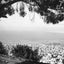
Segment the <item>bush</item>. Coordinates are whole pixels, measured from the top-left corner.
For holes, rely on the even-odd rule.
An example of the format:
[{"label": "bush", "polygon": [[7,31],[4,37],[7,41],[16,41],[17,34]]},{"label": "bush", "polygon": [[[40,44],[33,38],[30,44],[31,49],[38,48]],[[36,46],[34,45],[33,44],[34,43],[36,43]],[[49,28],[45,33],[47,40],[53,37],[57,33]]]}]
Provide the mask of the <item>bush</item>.
[{"label": "bush", "polygon": [[8,54],[6,49],[0,40],[0,54],[5,55],[7,55]]},{"label": "bush", "polygon": [[12,52],[11,50],[12,54],[16,57],[20,57],[23,58],[34,61],[39,61],[41,57],[38,55],[38,49],[35,49],[33,52],[32,47],[30,47],[26,45],[15,45],[17,46],[13,47]]}]

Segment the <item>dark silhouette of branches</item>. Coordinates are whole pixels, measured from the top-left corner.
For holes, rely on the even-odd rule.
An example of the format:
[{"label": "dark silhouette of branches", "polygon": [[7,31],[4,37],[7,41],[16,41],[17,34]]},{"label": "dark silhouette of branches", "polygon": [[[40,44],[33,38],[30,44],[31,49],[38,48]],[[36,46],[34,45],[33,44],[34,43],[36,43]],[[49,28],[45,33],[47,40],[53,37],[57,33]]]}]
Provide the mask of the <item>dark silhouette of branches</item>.
[{"label": "dark silhouette of branches", "polygon": [[[2,4],[0,0],[0,17],[6,17],[6,15],[8,12],[8,11],[9,10],[10,10],[10,11],[9,12],[9,13],[11,16],[12,12],[10,12],[11,11],[11,8],[10,6],[15,3],[20,1],[26,3],[27,3],[32,6],[34,6],[34,9],[36,5],[37,7],[37,12],[35,9],[34,12],[38,13],[42,16],[45,16],[46,17],[46,21],[44,22],[48,23],[52,23],[55,24],[60,22],[64,20],[64,1],[62,0],[9,0],[9,1],[3,4]],[[21,16],[24,16],[25,12],[23,12],[22,11]],[[8,10],[7,10],[5,10],[5,8],[9,8],[8,9]],[[57,15],[56,13],[57,11]],[[33,4],[32,5],[32,3],[33,3]],[[50,9],[52,10],[49,10]]]}]

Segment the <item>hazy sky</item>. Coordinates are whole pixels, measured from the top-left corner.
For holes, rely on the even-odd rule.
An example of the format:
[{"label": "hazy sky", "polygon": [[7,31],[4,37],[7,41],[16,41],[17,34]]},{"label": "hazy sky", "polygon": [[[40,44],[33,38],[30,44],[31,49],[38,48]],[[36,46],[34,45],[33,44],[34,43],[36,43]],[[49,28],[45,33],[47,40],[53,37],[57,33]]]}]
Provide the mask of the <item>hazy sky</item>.
[{"label": "hazy sky", "polygon": [[64,38],[64,22],[62,22],[58,24],[55,25],[49,24],[44,23],[43,21],[38,14],[35,14],[35,19],[32,21],[30,20],[28,16],[27,16],[24,18],[17,16],[19,15],[15,16],[17,15],[7,18],[9,19],[2,19],[2,21],[0,21],[0,40],[63,40]]},{"label": "hazy sky", "polygon": [[37,39],[35,40],[42,39],[40,40],[45,39],[50,39],[48,40],[53,39],[63,40],[64,38],[64,22],[60,22],[59,24],[52,25],[54,24],[47,24],[44,22],[43,21],[40,16],[39,14],[35,13],[35,17],[34,14],[34,12],[32,12],[32,13],[28,11],[28,13],[24,18],[19,16],[17,13],[11,16],[7,16],[9,17],[7,19],[3,18],[0,19],[1,20],[0,23],[0,40],[6,38],[7,38],[11,39],[12,37],[12,39],[16,37],[22,39],[29,39],[27,40],[32,39]]},{"label": "hazy sky", "polygon": [[25,18],[18,16],[20,15],[16,14],[5,19],[6,18],[1,18],[0,25],[0,31],[4,30],[5,31],[36,31],[37,33],[37,31],[50,32],[60,33],[64,33],[64,22],[60,22],[59,24],[52,25],[54,24],[45,24],[47,23],[43,22],[44,20],[40,18],[42,17],[38,16],[40,15],[35,13],[35,16],[33,20],[31,20],[32,18],[30,17],[33,16],[34,13],[31,14],[33,15],[29,15],[32,13],[28,14],[24,17]]}]

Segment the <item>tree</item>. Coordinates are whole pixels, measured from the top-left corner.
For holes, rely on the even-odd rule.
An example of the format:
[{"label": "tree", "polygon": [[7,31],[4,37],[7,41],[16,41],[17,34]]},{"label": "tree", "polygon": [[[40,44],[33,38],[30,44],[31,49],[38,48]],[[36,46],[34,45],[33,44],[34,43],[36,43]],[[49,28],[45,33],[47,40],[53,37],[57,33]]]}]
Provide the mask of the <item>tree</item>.
[{"label": "tree", "polygon": [[35,61],[39,61],[41,57],[38,55],[38,49],[35,49],[33,52],[32,47],[30,47],[26,45],[17,45],[14,47],[13,48],[11,52],[13,55],[14,56],[18,58],[18,57],[30,60]]},{"label": "tree", "polygon": [[[5,3],[1,3],[2,0],[0,2],[0,17],[6,17],[6,15],[7,13],[10,14],[11,12],[10,12],[12,9],[10,9],[9,13],[8,13],[8,10],[9,10],[9,6],[11,6],[13,4],[20,1],[22,2],[30,5],[30,8],[29,9],[31,12],[32,10],[30,10],[32,8],[32,9],[35,9],[33,11],[40,14],[41,16],[45,16],[46,19],[46,21],[45,21],[46,23],[52,23],[55,24],[58,23],[64,20],[64,0],[4,0],[5,1]],[[25,12],[20,13],[21,16],[23,16],[23,17],[25,16]],[[5,8],[8,8],[5,10]],[[10,7],[11,8],[11,7]],[[32,7],[33,7],[33,8]]]},{"label": "tree", "polygon": [[[1,3],[2,0],[0,2],[0,17],[6,17],[7,19],[6,14],[8,13],[10,15],[14,13],[12,13],[13,11],[12,10],[14,9],[11,9],[11,5],[15,3],[20,1],[26,3],[27,3],[31,6],[30,7],[29,10],[32,11],[30,9],[32,8],[33,9],[34,7],[34,12],[38,13],[42,16],[45,16],[46,20],[45,22],[47,23],[51,23],[55,24],[60,22],[64,20],[64,9],[63,4],[64,6],[64,0],[4,0],[5,2],[6,3]],[[25,16],[25,12],[23,12],[21,13],[19,14],[24,17]],[[7,8],[6,10],[4,9]],[[32,7],[33,5],[33,8]],[[9,10],[10,10],[10,11],[9,12]]]},{"label": "tree", "polygon": [[4,46],[0,40],[0,54],[3,55],[8,55],[6,48]]}]

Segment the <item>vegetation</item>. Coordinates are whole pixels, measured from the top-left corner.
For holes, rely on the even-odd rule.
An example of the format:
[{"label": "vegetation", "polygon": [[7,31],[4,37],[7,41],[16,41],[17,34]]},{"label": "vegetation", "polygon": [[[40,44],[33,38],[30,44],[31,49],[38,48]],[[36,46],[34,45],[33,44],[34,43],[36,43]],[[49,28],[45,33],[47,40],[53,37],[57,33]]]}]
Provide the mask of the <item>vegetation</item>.
[{"label": "vegetation", "polygon": [[[24,3],[26,3],[30,5],[29,8],[30,11],[34,11],[34,12],[38,13],[42,16],[45,16],[46,20],[45,22],[47,23],[51,23],[55,24],[60,22],[64,20],[64,6],[63,8],[64,4],[64,0],[4,0],[6,2],[2,2],[3,0],[0,0],[0,17],[6,17],[7,12],[9,15],[12,15],[14,11],[12,7],[10,6],[13,4],[20,1]],[[21,15],[22,16],[24,17],[25,13],[26,12],[22,12]],[[33,9],[34,9],[35,10],[33,10]]]},{"label": "vegetation", "polygon": [[4,55],[8,55],[6,48],[4,46],[0,40],[0,54]]},{"label": "vegetation", "polygon": [[12,51],[11,51],[14,56],[17,57],[23,58],[26,59],[33,61],[39,61],[41,57],[38,55],[38,49],[35,49],[33,52],[32,48],[26,45],[15,45],[17,46],[13,47]]}]

